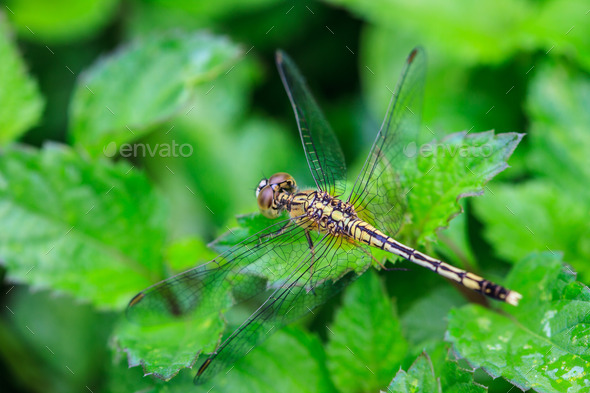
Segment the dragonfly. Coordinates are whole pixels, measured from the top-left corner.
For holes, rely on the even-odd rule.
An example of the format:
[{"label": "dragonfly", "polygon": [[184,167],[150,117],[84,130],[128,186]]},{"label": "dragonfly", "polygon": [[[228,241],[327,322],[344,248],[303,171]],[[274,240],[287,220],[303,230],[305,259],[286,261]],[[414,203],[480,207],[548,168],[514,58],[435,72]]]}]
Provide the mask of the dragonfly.
[{"label": "dragonfly", "polygon": [[155,284],[136,295],[130,302],[127,312],[130,318],[146,323],[191,315],[212,315],[235,306],[248,304],[252,311],[242,323],[236,323],[233,331],[217,341],[214,349],[200,366],[195,377],[196,385],[208,381],[222,370],[226,370],[277,329],[305,315],[350,284],[375,263],[381,264],[373,252],[390,253],[426,268],[473,291],[512,305],[517,305],[521,297],[519,293],[420,252],[393,239],[400,228],[407,206],[398,171],[407,159],[402,153],[403,146],[417,139],[424,89],[426,57],[422,48],[416,47],[407,57],[401,76],[392,95],[385,117],[360,173],[352,186],[347,188],[345,159],[337,139],[294,62],[282,50],[276,53],[276,64],[294,113],[307,162],[315,187],[300,189],[292,175],[282,172],[260,181],[255,192],[261,215],[271,220],[269,226],[250,235],[209,262]]}]

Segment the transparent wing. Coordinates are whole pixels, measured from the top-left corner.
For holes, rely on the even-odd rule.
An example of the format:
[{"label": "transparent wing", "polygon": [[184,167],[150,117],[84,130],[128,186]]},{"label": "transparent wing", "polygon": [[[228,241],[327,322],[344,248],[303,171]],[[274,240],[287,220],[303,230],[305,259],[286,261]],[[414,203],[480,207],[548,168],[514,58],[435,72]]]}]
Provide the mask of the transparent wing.
[{"label": "transparent wing", "polygon": [[372,264],[370,247],[362,245],[354,245],[342,238],[322,235],[314,244],[314,261],[309,257],[297,259],[296,266],[283,285],[272,289],[269,296],[265,298],[246,321],[234,330],[207,360],[201,366],[195,378],[195,384],[204,384],[221,370],[230,369],[234,363],[267,338],[272,332],[310,312],[340,291],[357,278]]},{"label": "transparent wing", "polygon": [[337,197],[344,194],[345,189],[346,169],[344,157],[338,141],[330,126],[310,92],[304,80],[293,62],[284,52],[278,51],[276,55],[276,61],[278,70],[292,106],[297,122],[308,165],[318,189]]},{"label": "transparent wing", "polygon": [[[219,313],[237,304],[254,309],[249,318],[228,337],[203,364],[194,382],[203,383],[223,369],[228,368],[273,331],[303,315],[324,302],[361,274],[371,265],[370,248],[363,245],[354,246],[346,240],[314,231],[308,233],[313,245],[313,253],[304,229],[291,218],[277,223],[255,234],[223,253],[214,260],[158,283],[141,292],[132,299],[126,313],[132,321],[144,324],[165,323],[170,318],[193,317]],[[212,337],[211,345],[217,342],[218,337]]]},{"label": "transparent wing", "polygon": [[253,235],[221,254],[212,261],[169,278],[154,285],[141,292],[132,299],[126,312],[130,319],[142,324],[155,324],[164,322],[172,317],[179,318],[197,313],[199,316],[216,313],[267,290],[268,286],[275,285],[291,268],[295,260],[307,256],[310,252],[304,229],[294,223],[293,219],[287,219],[276,223]]},{"label": "transparent wing", "polygon": [[395,90],[390,101],[387,113],[366,161],[359,175],[356,180],[348,199],[355,207],[360,217],[381,229],[387,231],[390,236],[395,235],[400,228],[406,208],[405,195],[408,191],[401,188],[398,176],[404,163],[408,161],[403,153],[407,152],[411,154],[415,152],[418,133],[421,119],[423,95],[426,67],[426,57],[422,49],[418,47],[413,50],[408,57]]}]

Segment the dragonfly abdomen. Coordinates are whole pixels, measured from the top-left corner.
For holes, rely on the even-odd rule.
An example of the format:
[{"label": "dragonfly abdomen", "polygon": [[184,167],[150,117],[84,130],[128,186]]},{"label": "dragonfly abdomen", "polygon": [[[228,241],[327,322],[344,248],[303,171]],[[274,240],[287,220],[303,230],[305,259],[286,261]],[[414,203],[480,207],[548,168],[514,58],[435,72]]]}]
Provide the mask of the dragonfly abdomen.
[{"label": "dragonfly abdomen", "polygon": [[384,249],[384,248],[388,242],[389,237],[366,222],[360,219],[356,219],[349,222],[344,231],[355,240],[368,245],[379,248]]},{"label": "dragonfly abdomen", "polygon": [[361,220],[356,220],[350,224],[348,234],[356,240],[365,244],[385,250],[401,257],[409,261],[429,269],[442,276],[458,283],[470,289],[487,296],[516,306],[521,298],[520,294],[483,278],[477,275],[426,255],[416,250],[406,246],[385,234],[369,224]]}]

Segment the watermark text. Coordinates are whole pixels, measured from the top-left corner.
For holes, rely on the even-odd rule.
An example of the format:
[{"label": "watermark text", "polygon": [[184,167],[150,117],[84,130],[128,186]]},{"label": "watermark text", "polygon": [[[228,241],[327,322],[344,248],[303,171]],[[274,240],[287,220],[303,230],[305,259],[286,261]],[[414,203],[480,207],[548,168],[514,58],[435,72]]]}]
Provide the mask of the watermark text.
[{"label": "watermark text", "polygon": [[455,157],[457,156],[462,158],[473,157],[490,157],[494,152],[493,146],[488,144],[483,144],[479,146],[470,146],[439,143],[435,143],[425,144],[418,147],[415,142],[410,142],[404,147],[403,152],[406,157],[413,158],[418,156],[423,157],[433,157],[440,156]]},{"label": "watermark text", "polygon": [[180,144],[173,140],[169,143],[157,143],[153,144],[141,143],[124,143],[118,146],[114,141],[106,145],[103,149],[104,156],[113,157],[116,155],[126,158],[133,157],[175,157],[190,157],[194,151],[193,146],[187,143]]}]

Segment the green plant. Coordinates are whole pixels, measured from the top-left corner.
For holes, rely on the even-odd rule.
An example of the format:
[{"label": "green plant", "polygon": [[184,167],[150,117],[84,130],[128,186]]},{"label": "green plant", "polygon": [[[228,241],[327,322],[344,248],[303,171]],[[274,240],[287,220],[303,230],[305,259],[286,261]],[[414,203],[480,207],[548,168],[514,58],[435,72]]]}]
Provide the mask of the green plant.
[{"label": "green plant", "polygon": [[[417,169],[403,176],[414,188],[408,200],[410,214],[399,239],[460,266],[475,270],[524,294],[519,307],[471,303],[452,285],[429,271],[369,272],[314,314],[276,333],[214,382],[216,391],[473,392],[505,392],[520,387],[540,392],[583,392],[589,390],[589,293],[587,287],[590,226],[587,219],[590,141],[588,111],[590,86],[585,5],[576,1],[550,2],[535,5],[516,2],[484,3],[485,10],[423,2],[415,7],[391,3],[338,2],[362,21],[326,5],[272,5],[262,0],[251,5],[249,19],[234,18],[238,5],[148,2],[89,1],[89,7],[70,13],[66,2],[42,13],[34,1],[9,1],[0,22],[0,262],[5,280],[0,336],[0,354],[8,387],[28,391],[164,391],[208,390],[191,385],[196,354],[225,326],[222,317],[149,327],[127,322],[123,312],[133,294],[159,280],[213,258],[218,248],[233,244],[259,223],[259,216],[236,216],[257,211],[253,190],[262,174],[287,170],[301,183],[311,183],[288,104],[272,64],[272,52],[282,46],[297,59],[341,140],[354,176],[378,127],[368,119],[381,117],[405,53],[419,42],[431,56],[422,138],[440,153],[419,158]],[[476,158],[444,153],[491,144],[491,155]],[[205,245],[225,232],[214,251]],[[361,97],[370,97],[370,111],[360,104]],[[144,370],[171,381],[142,376]],[[354,81],[362,79],[362,94]],[[335,88],[337,97],[325,97]]]}]

